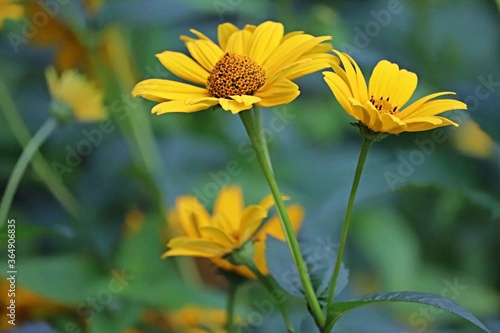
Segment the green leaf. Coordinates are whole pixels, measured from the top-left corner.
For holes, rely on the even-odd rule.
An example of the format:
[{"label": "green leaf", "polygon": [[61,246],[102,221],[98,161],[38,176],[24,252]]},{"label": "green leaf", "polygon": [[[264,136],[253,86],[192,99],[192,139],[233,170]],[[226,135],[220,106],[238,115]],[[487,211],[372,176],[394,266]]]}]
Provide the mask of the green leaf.
[{"label": "green leaf", "polygon": [[106,290],[109,279],[106,275],[99,270],[95,262],[81,255],[60,255],[60,256],[25,258],[18,260],[16,265],[18,286],[35,292],[52,300],[68,305],[75,305],[90,296],[96,295],[101,290]]},{"label": "green leaf", "polygon": [[[336,252],[333,243],[318,240],[318,242],[302,243],[299,245],[310,276],[311,282],[320,301],[324,303],[328,295],[328,289],[333,272],[336,260]],[[291,294],[301,298],[305,297],[300,278],[286,243],[269,236],[266,241],[266,259],[268,268],[271,274],[281,287]],[[342,263],[339,277],[337,283],[335,295],[341,292],[346,286],[348,282],[348,271]]]},{"label": "green leaf", "polygon": [[[331,325],[332,321],[336,321],[339,317],[350,311],[362,306],[386,302],[405,302],[423,304],[436,307],[442,309],[458,316],[468,321],[486,332],[490,332],[481,322],[468,311],[451,299],[436,294],[417,292],[388,292],[369,295],[348,301],[335,303],[331,304],[328,309],[328,315],[333,318],[326,325]],[[331,316],[332,312],[336,315]]]}]

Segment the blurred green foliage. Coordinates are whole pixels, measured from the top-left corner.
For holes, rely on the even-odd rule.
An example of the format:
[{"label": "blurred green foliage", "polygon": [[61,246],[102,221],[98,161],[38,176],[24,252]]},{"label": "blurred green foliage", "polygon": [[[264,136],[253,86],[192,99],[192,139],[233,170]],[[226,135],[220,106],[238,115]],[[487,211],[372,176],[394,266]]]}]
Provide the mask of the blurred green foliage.
[{"label": "blurred green foliage", "polygon": [[[432,91],[457,91],[457,98],[469,104],[469,112],[454,115],[459,123],[472,119],[496,142],[489,158],[467,156],[453,143],[452,132],[460,129],[445,128],[442,140],[436,141],[431,132],[409,133],[390,137],[373,146],[361,181],[345,262],[352,280],[339,298],[379,291],[414,290],[439,293],[444,291],[484,321],[492,332],[500,330],[500,147],[500,18],[498,4],[493,1],[439,0],[280,1],[259,0],[107,0],[92,20],[82,21],[83,7],[72,4],[73,23],[98,31],[116,25],[131,52],[135,80],[172,77],[153,55],[164,50],[187,52],[179,37],[194,28],[215,39],[217,24],[228,21],[242,27],[269,19],[283,22],[287,31],[302,30],[315,35],[332,35],[334,48],[351,53],[367,75],[378,61],[385,58],[419,74],[418,98]],[[228,183],[242,184],[248,203],[254,203],[269,193],[239,119],[219,109],[190,114],[148,115],[152,102],[131,100],[125,88],[106,101],[118,109],[144,113],[144,118],[152,127],[161,165],[152,179],[135,160],[119,117],[112,118],[117,129],[105,134],[89,155],[62,177],[62,181],[85,207],[85,216],[76,220],[65,212],[31,168],[26,172],[8,217],[17,219],[18,285],[63,304],[76,307],[108,287],[113,270],[124,270],[135,277],[123,291],[115,294],[105,310],[74,314],[86,321],[89,332],[123,332],[137,323],[143,309],[170,310],[194,303],[223,308],[225,299],[221,275],[213,275],[209,284],[199,285],[190,260],[160,260],[165,249],[164,212],[158,206],[170,208],[178,195],[196,194],[211,207],[214,197],[213,188]],[[280,129],[267,128],[271,154],[282,191],[304,206],[307,213],[300,240],[336,244],[361,140],[318,73],[297,80],[302,92],[296,101],[280,108],[264,110],[264,127],[272,118],[279,118]],[[6,85],[32,134],[50,114],[44,71],[53,61],[57,47],[39,48],[28,42],[15,51],[9,34],[21,32],[26,21],[7,22],[0,34],[0,78]],[[470,326],[442,313],[425,315],[420,306],[370,308],[349,314],[339,324],[337,332],[473,332]],[[97,124],[69,124],[60,128],[40,150],[48,162],[63,162]],[[0,133],[0,187],[4,188],[21,149],[8,125]],[[241,292],[240,313],[255,309],[255,302],[265,297],[265,290],[249,282]],[[130,236],[124,231],[126,214],[135,208],[146,214],[142,229]],[[268,315],[264,325],[255,328],[255,332],[278,331],[282,324],[277,312]],[[5,234],[2,230],[0,276],[6,272]],[[55,328],[65,332],[66,320],[47,319]],[[238,161],[238,175],[228,175],[227,162]],[[295,320],[300,323],[308,314],[294,305]],[[193,281],[183,279],[182,271],[193,275]],[[463,288],[449,291],[454,282]],[[110,68],[121,59],[109,59]],[[302,323],[305,332],[309,330],[307,320]]]}]

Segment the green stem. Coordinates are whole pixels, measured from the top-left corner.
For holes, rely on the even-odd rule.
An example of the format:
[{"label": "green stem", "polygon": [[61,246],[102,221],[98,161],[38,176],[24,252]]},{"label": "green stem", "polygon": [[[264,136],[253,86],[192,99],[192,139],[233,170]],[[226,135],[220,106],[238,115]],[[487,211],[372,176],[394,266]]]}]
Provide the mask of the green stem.
[{"label": "green stem", "polygon": [[[61,204],[63,207],[73,218],[78,219],[83,211],[82,206],[64,185],[53,171],[48,163],[38,151],[32,158],[32,164],[34,169],[37,174],[45,183],[48,189]],[[24,147],[27,145],[31,138],[30,132],[23,121],[15,104],[4,82],[0,78],[0,108],[2,108],[5,118],[9,127],[12,131],[19,144]],[[0,227],[2,222],[0,220]]]},{"label": "green stem", "polygon": [[21,179],[27,167],[35,153],[57,126],[57,121],[51,117],[45,122],[35,134],[31,140],[24,149],[15,165],[12,173],[8,181],[0,206],[0,230],[6,220],[13,199]]},{"label": "green stem", "polygon": [[262,127],[259,121],[260,108],[254,107],[253,109],[240,112],[239,114],[245,127],[251,143],[254,149],[262,171],[268,183],[274,198],[278,212],[279,219],[291,254],[296,267],[312,314],[318,327],[322,327],[324,323],[324,317],[313,287],[309,277],[308,271],[301,254],[298,242],[288,215],[282,196],[271,168],[271,163],[266,153],[267,149],[267,145],[262,131]]},{"label": "green stem", "polygon": [[235,317],[235,307],[236,295],[239,284],[237,283],[231,283],[229,290],[227,306],[227,311],[226,309],[227,314],[226,329],[227,333],[232,333],[234,329]]},{"label": "green stem", "polygon": [[[271,296],[277,291],[275,290],[281,290],[281,288],[272,277],[267,276],[262,274],[255,265],[254,262],[247,262],[245,265],[256,275],[258,279],[266,289]],[[285,302],[272,302],[276,305],[282,316],[286,326],[287,332],[294,333],[295,331],[291,322],[287,311]]]},{"label": "green stem", "polygon": [[[342,228],[340,242],[338,251],[333,275],[330,283],[330,287],[327,302],[327,310],[332,303],[333,303],[337,281],[340,270],[345,247],[354,203],[358,187],[368,152],[374,141],[364,138],[358,161],[349,198],[345,216]],[[328,313],[326,322],[330,323],[333,313]],[[326,328],[323,332],[330,332],[334,322],[332,321],[332,325]]]}]

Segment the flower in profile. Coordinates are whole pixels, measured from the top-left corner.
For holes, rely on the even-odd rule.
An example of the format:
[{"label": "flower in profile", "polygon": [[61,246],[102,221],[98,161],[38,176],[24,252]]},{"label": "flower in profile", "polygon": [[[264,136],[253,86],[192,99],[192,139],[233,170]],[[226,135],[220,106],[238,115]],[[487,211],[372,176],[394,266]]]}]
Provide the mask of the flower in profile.
[{"label": "flower in profile", "polygon": [[338,59],[327,52],[332,49],[331,45],[322,43],[332,38],[328,36],[317,37],[298,31],[284,34],[284,26],[280,23],[268,21],[256,26],[248,25],[241,30],[229,22],[218,26],[218,45],[197,30],[190,30],[197,38],[182,36],[191,57],[179,52],[166,51],[156,55],[160,61],[170,72],[189,83],[158,79],[149,79],[138,83],[132,91],[134,97],[139,96],[159,103],[152,109],[152,113],[161,114],[172,112],[194,112],[204,110],[212,106],[219,105],[225,110],[234,114],[249,109],[254,105],[269,107],[290,103],[299,95],[299,88],[292,80],[328,67],[338,62]]},{"label": "flower in profile", "polygon": [[[285,238],[277,217],[271,219],[261,228],[262,224],[274,202],[271,195],[267,196],[258,204],[245,207],[241,188],[236,186],[221,188],[215,203],[213,212],[211,216],[194,196],[183,196],[178,198],[173,216],[173,223],[180,227],[180,231],[183,235],[171,239],[167,245],[169,249],[162,257],[179,256],[188,256],[209,258],[219,267],[225,270],[232,271],[249,278],[256,278],[252,271],[244,266],[235,266],[223,257],[240,248],[248,241],[254,241],[255,251],[253,259],[256,266],[262,274],[268,274],[264,253],[265,247],[265,240],[268,234],[284,241]],[[297,204],[288,208],[293,228],[297,232],[302,222],[303,211]]]},{"label": "flower in profile", "polygon": [[18,19],[22,17],[24,13],[24,10],[22,6],[14,1],[8,0],[3,0],[1,1],[0,2],[0,29],[2,29],[5,20],[8,19]]},{"label": "flower in profile", "polygon": [[106,112],[103,103],[103,96],[101,91],[84,76],[80,74],[75,70],[68,70],[64,72],[59,77],[54,67],[46,69],[46,77],[50,94],[53,99],[71,110],[73,117],[80,121],[87,122],[97,121],[106,118]]},{"label": "flower in profile", "polygon": [[380,61],[375,67],[369,81],[368,87],[357,63],[347,54],[334,51],[339,57],[343,68],[338,65],[332,65],[333,72],[323,72],[325,80],[338,101],[345,111],[374,133],[381,133],[398,134],[402,132],[408,132],[423,131],[449,125],[458,126],[455,122],[437,115],[450,110],[467,109],[466,104],[453,99],[433,99],[440,96],[454,94],[454,92],[441,92],[428,95],[405,107],[417,87],[417,75],[401,68],[398,65],[385,60]]}]

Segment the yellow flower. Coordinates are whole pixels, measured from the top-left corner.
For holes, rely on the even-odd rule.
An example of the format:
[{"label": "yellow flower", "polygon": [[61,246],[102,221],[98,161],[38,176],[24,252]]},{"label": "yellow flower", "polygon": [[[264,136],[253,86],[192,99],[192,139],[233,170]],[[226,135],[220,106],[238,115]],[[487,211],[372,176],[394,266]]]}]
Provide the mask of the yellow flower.
[{"label": "yellow flower", "polygon": [[481,129],[477,123],[472,120],[467,120],[462,125],[459,130],[454,133],[453,132],[452,141],[455,147],[464,154],[474,157],[487,159],[492,157],[495,145],[495,144],[491,137]]},{"label": "yellow flower", "polygon": [[[236,272],[249,278],[255,278],[254,274],[246,266],[234,266],[222,257],[239,248],[247,241],[253,240],[255,245],[255,253],[253,259],[257,267],[262,274],[268,274],[264,253],[266,236],[271,235],[279,239],[286,240],[277,217],[270,219],[264,227],[257,231],[268,214],[269,209],[275,204],[271,195],[265,197],[258,205],[251,205],[245,208],[241,188],[235,186],[222,188],[216,200],[212,217],[194,196],[184,196],[177,199],[173,220],[173,223],[179,225],[184,235],[171,239],[167,244],[170,249],[162,257],[177,256],[191,256],[208,258],[222,269]],[[303,212],[301,207],[294,205],[288,209],[294,230],[297,232],[302,222]]]},{"label": "yellow flower", "polygon": [[156,55],[162,64],[175,75],[193,84],[179,82],[170,80],[150,79],[138,83],[132,91],[133,96],[139,96],[159,103],[152,109],[152,113],[161,114],[172,112],[194,112],[204,110],[212,106],[219,105],[225,110],[234,114],[251,108],[254,104],[263,107],[270,107],[290,103],[300,94],[298,87],[291,80],[328,67],[338,62],[337,58],[327,52],[333,48],[324,42],[332,38],[329,36],[315,37],[299,31],[284,34],[284,26],[280,23],[267,21],[257,26],[247,25],[242,31],[229,22],[218,26],[218,45],[203,34],[194,29],[190,31],[199,38],[181,36],[192,58],[178,52],[166,51]]},{"label": "yellow flower", "polygon": [[[162,314],[151,312],[147,312],[144,317],[145,322],[158,327],[168,332],[191,333],[203,333],[207,332],[222,333],[226,332],[225,327],[227,315],[226,311],[219,309],[202,308],[192,304],[181,309]],[[240,317],[236,317],[236,321],[241,325],[243,322]],[[128,333],[131,333],[135,331],[129,330]]]},{"label": "yellow flower", "polygon": [[450,125],[459,126],[445,117],[436,116],[446,111],[467,108],[466,104],[452,99],[446,99],[430,100],[443,95],[456,94],[452,92],[439,92],[424,97],[406,107],[404,107],[415,91],[417,84],[417,75],[404,69],[399,69],[398,65],[384,60],[380,61],[373,70],[368,87],[357,63],[347,54],[334,51],[340,58],[343,68],[338,65],[332,65],[334,72],[324,72],[324,79],[340,104],[346,112],[375,133],[385,133],[396,134],[407,131],[409,132],[430,130],[438,127]]},{"label": "yellow flower", "polygon": [[15,2],[13,1],[6,0],[2,0],[1,2],[0,0],[0,29],[2,28],[3,24],[6,19],[18,19],[23,16],[24,11],[23,7]]},{"label": "yellow flower", "polygon": [[96,121],[106,118],[106,113],[103,104],[103,99],[102,92],[83,76],[75,70],[71,70],[65,71],[59,78],[55,69],[52,67],[46,70],[46,75],[49,91],[53,99],[61,102],[72,110],[74,117],[81,121]]}]

